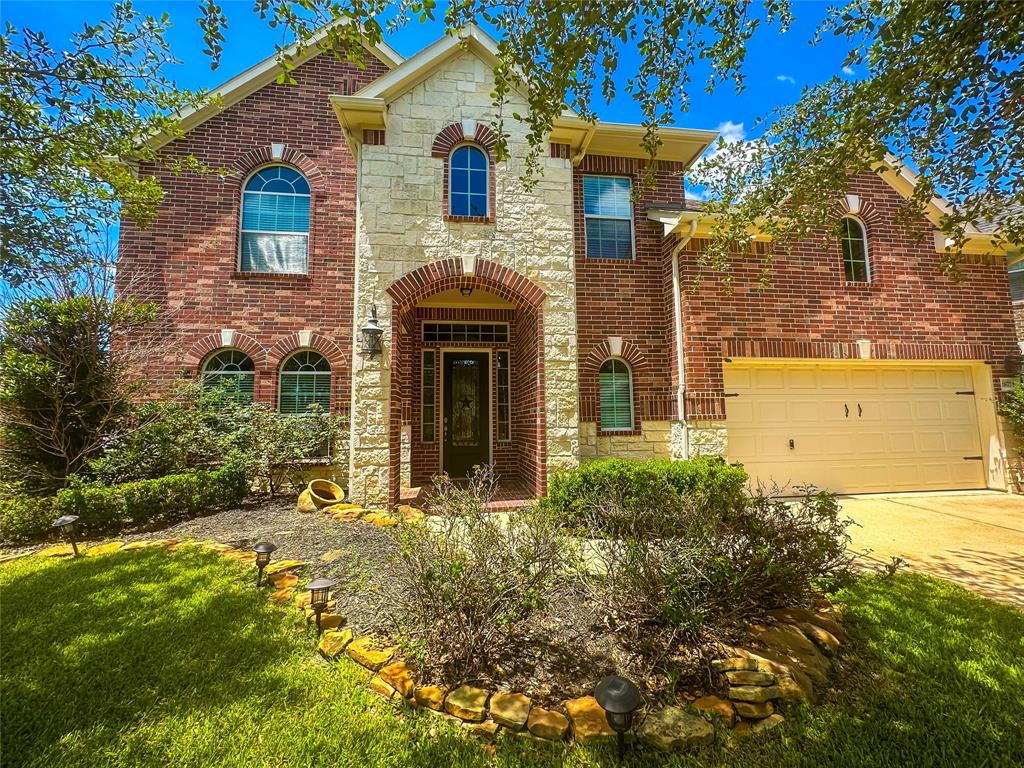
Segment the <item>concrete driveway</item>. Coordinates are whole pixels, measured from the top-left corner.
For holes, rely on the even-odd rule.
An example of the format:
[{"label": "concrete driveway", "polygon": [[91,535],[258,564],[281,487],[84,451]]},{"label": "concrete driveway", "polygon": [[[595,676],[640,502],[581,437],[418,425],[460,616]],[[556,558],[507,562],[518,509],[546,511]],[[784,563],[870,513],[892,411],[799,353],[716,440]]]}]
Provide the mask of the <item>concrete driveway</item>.
[{"label": "concrete driveway", "polygon": [[902,557],[916,570],[950,580],[992,599],[1024,608],[1024,497],[997,492],[971,491],[848,496],[840,498],[844,512],[858,524],[850,529],[853,547],[859,551],[870,550],[870,558],[887,564],[892,556]]}]

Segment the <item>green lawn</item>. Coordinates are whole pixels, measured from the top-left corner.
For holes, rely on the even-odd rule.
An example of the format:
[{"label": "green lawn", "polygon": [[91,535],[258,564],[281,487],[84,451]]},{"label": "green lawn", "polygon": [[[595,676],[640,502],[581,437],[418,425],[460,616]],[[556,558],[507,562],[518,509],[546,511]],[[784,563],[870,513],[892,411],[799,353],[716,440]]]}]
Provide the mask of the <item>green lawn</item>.
[{"label": "green lawn", "polygon": [[[365,673],[347,660],[333,666],[318,661],[296,610],[267,602],[251,585],[251,573],[202,550],[134,551],[68,561],[29,558],[0,565],[3,766],[361,766],[614,766],[611,750],[542,746],[514,738],[499,742],[495,756],[427,714],[400,711],[364,690]],[[844,691],[821,706],[789,714],[784,730],[730,748],[718,747],[695,756],[664,760],[646,752],[632,763],[707,766],[987,766],[1024,764],[1024,613],[986,601],[948,584],[921,576],[901,575],[890,579],[866,578],[838,596],[845,605],[858,659],[847,656]]]}]

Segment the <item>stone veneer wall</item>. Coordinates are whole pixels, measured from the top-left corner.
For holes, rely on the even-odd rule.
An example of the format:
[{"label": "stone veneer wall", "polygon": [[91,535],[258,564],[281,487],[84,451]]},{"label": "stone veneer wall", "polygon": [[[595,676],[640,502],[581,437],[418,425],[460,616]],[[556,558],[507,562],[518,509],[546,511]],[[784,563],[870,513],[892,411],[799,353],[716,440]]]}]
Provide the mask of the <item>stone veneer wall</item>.
[{"label": "stone veneer wall", "polygon": [[610,457],[639,460],[672,458],[671,443],[672,422],[648,420],[642,423],[639,433],[632,432],[620,435],[607,432],[599,433],[596,422],[580,422],[580,460],[585,461]]},{"label": "stone veneer wall", "polygon": [[[545,368],[546,461],[549,469],[577,464],[579,436],[575,286],[570,161],[542,156],[543,175],[529,192],[520,181],[528,148],[525,126],[508,120],[510,160],[496,164],[495,222],[489,223],[445,221],[443,217],[444,160],[430,156],[434,138],[452,122],[488,122],[493,116],[490,93],[494,78],[488,65],[468,51],[457,55],[388,105],[387,131],[383,145],[362,146],[358,157],[356,263],[353,329],[358,329],[368,317],[370,304],[376,304],[384,326],[385,355],[372,359],[354,354],[352,397],[351,491],[355,499],[369,503],[388,502],[390,369],[392,302],[386,290],[394,280],[424,264],[451,258],[479,258],[513,269],[535,282],[547,295],[543,309]],[[506,113],[527,108],[514,97]]]}]

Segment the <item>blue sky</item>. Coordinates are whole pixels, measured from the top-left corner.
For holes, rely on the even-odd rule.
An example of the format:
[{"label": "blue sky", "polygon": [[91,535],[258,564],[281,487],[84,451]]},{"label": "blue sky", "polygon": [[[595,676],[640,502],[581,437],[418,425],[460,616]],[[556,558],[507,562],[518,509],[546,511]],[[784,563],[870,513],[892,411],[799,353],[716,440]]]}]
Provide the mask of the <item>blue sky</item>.
[{"label": "blue sky", "polygon": [[[847,49],[845,40],[828,39],[814,48],[808,44],[827,7],[826,3],[796,1],[794,5],[795,23],[786,34],[780,35],[776,28],[762,27],[748,50],[746,90],[737,95],[729,84],[708,95],[699,76],[690,88],[692,103],[689,113],[676,115],[675,123],[689,128],[720,128],[728,138],[743,138],[755,119],[779,105],[796,101],[803,86],[818,82],[840,72]],[[212,88],[273,53],[275,43],[281,42],[280,32],[271,29],[252,12],[252,0],[235,0],[222,3],[229,23],[222,62],[218,70],[211,70],[196,20],[198,13],[198,0],[164,0],[160,2],[136,2],[137,9],[155,15],[167,12],[173,24],[169,38],[181,63],[170,71],[180,85],[194,89]],[[54,47],[58,47],[86,22],[108,17],[111,2],[59,0],[3,0],[0,15],[5,22],[43,32]],[[393,33],[387,41],[406,57],[443,35],[443,25],[438,21],[427,24],[412,24]],[[595,104],[600,119],[624,122],[640,122],[639,108],[621,88],[613,104]],[[617,81],[623,83],[636,65],[636,56],[624,50]],[[857,76],[853,70],[844,76]]]}]

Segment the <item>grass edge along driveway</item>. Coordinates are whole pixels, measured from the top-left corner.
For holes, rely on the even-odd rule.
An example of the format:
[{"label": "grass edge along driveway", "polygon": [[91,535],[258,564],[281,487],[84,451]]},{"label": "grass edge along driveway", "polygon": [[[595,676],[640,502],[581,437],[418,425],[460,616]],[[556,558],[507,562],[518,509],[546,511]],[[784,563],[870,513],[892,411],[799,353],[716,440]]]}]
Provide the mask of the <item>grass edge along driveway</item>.
[{"label": "grass edge along driveway", "polygon": [[[292,607],[272,604],[251,586],[251,573],[208,552],[186,547],[173,552],[154,549],[67,560],[30,557],[0,565],[0,759],[4,766],[358,766],[364,768],[403,766],[616,766],[611,748],[571,748],[506,737],[491,751],[428,714],[399,710],[366,690],[367,673],[347,660],[331,665],[316,658],[313,639]],[[787,710],[787,725],[770,734],[692,754],[663,757],[648,750],[636,751],[626,764],[686,766],[1007,766],[1024,764],[1024,613],[980,598],[948,583],[920,575],[902,574],[890,578],[864,577],[837,594],[854,637],[837,676],[841,686],[816,707]]]}]

